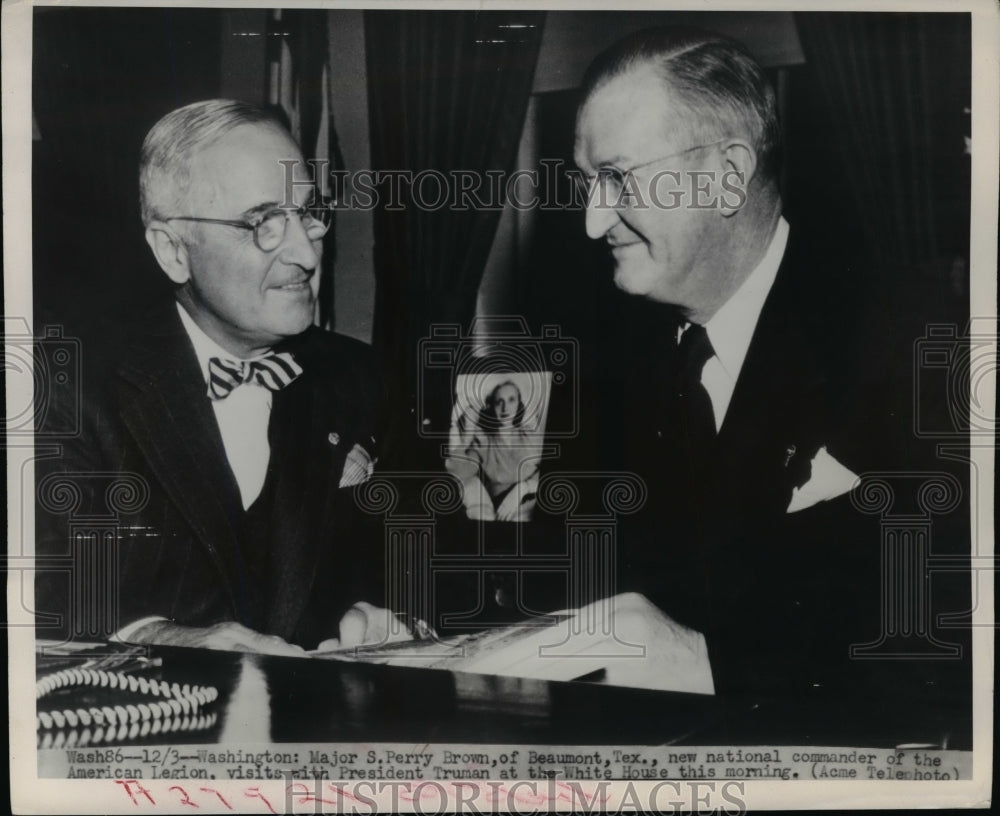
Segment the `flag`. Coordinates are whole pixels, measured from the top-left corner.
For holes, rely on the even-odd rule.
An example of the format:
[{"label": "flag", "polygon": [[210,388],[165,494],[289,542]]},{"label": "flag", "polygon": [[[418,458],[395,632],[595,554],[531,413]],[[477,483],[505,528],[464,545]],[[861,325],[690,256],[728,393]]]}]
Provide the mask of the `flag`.
[{"label": "flag", "polygon": [[[344,164],[336,133],[331,100],[331,79],[327,13],[320,10],[300,10],[274,9],[269,14],[267,37],[267,75],[268,103],[282,110],[290,131],[301,147],[306,160],[317,160],[316,182],[318,191],[326,197],[332,194],[330,171],[343,169]],[[334,302],[333,272],[336,253],[335,234],[337,225],[335,220],[324,241],[324,252],[320,271],[316,321],[325,328],[331,328]]]}]

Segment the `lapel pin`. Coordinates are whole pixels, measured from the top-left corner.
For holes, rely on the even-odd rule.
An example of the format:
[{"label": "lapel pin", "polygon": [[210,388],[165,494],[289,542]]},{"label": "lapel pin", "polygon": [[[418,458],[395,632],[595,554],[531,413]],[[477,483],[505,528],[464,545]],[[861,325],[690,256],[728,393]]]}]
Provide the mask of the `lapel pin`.
[{"label": "lapel pin", "polygon": [[797,450],[795,445],[789,445],[786,450],[786,455],[784,463],[784,467],[787,468],[791,460],[794,456]]},{"label": "lapel pin", "polygon": [[328,436],[329,443],[335,446],[339,445],[340,441],[340,435],[335,432],[331,432]]}]

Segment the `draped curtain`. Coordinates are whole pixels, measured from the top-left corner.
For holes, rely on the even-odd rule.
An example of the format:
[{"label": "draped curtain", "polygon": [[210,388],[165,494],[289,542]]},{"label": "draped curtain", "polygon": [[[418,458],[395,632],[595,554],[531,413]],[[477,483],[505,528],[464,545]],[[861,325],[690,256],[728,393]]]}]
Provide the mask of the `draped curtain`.
[{"label": "draped curtain", "polygon": [[964,137],[968,136],[971,62],[970,14],[799,12],[796,21],[807,63],[832,114],[831,124],[844,158],[844,167],[823,167],[822,157],[816,157],[818,171],[846,173],[879,268],[913,270],[942,257],[968,257],[969,166]]},{"label": "draped curtain", "polygon": [[[290,131],[300,145],[306,160],[314,159],[328,163],[329,170],[341,170],[343,166],[330,95],[328,12],[320,10],[298,10],[274,9],[269,12],[267,30],[267,103],[280,108],[286,118]],[[324,240],[324,250],[320,272],[317,320],[320,326],[329,327],[332,320],[334,305],[333,273],[336,256],[336,228],[332,227]],[[316,181],[320,192],[326,196],[332,192],[329,173],[318,172]]]},{"label": "draped curtain", "polygon": [[[796,13],[807,69],[829,116],[829,151],[812,154],[816,195],[822,195],[824,181],[844,173],[876,267],[855,285],[866,316],[855,339],[865,358],[855,375],[866,383],[857,405],[881,406],[883,432],[875,448],[891,451],[888,461],[914,461],[914,455],[941,466],[931,446],[925,451],[912,434],[915,427],[951,428],[955,420],[949,415],[958,396],[969,393],[969,345],[963,341],[948,376],[947,397],[939,379],[915,357],[919,342],[933,326],[952,326],[963,332],[969,317],[970,160],[966,140],[970,133],[971,77],[971,19],[969,14],[939,13]],[[868,461],[872,446],[857,451],[859,463]],[[871,423],[867,417],[857,420],[859,429]]]},{"label": "draped curtain", "polygon": [[[512,171],[531,89],[544,13],[508,11],[488,12],[366,11],[365,20],[372,167],[382,175],[374,221],[376,294],[373,335],[383,382],[383,403],[390,412],[384,423],[385,450],[407,450],[418,421],[446,422],[450,408],[450,391],[429,388],[428,401],[416,406],[417,378],[421,376],[418,342],[434,324],[458,324],[467,328],[474,313],[478,287],[499,220],[500,208],[453,208],[450,198],[439,208],[419,207],[438,198],[439,181],[429,177],[415,192],[407,182],[386,174],[397,171],[414,175],[426,171],[439,171],[454,191],[455,171],[473,172],[483,180],[487,171]],[[485,183],[479,198],[488,198]]]}]

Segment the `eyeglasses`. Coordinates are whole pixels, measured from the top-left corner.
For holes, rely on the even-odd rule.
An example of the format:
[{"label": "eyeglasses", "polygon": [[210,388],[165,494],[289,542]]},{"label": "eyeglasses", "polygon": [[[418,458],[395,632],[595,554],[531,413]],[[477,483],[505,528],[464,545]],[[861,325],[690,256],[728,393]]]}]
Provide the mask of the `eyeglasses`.
[{"label": "eyeglasses", "polygon": [[279,207],[251,217],[246,220],[234,220],[189,216],[174,216],[163,219],[167,221],[180,220],[223,225],[252,231],[255,244],[262,252],[269,252],[278,248],[285,239],[288,221],[293,215],[298,217],[309,240],[318,240],[326,234],[332,222],[336,201],[325,197],[318,197],[315,201],[307,205],[295,207]]},{"label": "eyeglasses", "polygon": [[655,166],[673,158],[701,149],[714,146],[727,139],[720,139],[713,142],[697,145],[623,169],[610,165],[599,167],[595,174],[586,176],[580,181],[584,181],[588,204],[593,201],[594,185],[600,185],[601,196],[597,201],[601,204],[614,207],[627,202],[635,194],[626,188],[627,181],[636,171]]}]

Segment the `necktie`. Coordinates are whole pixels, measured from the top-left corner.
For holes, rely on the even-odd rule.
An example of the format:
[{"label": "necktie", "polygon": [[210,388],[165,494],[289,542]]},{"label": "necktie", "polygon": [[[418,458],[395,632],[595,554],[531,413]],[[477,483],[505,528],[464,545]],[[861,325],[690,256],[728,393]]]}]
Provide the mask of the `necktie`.
[{"label": "necktie", "polygon": [[237,386],[247,383],[253,383],[274,391],[280,390],[296,379],[304,371],[289,352],[274,353],[252,361],[236,361],[217,358],[210,358],[209,365],[208,397],[213,400],[225,399]]},{"label": "necktie", "polygon": [[708,393],[701,381],[702,371],[706,362],[715,354],[704,326],[691,323],[683,333],[678,346],[679,366],[678,389],[682,411],[682,435],[691,451],[700,453],[713,443],[717,435],[713,407]]}]

